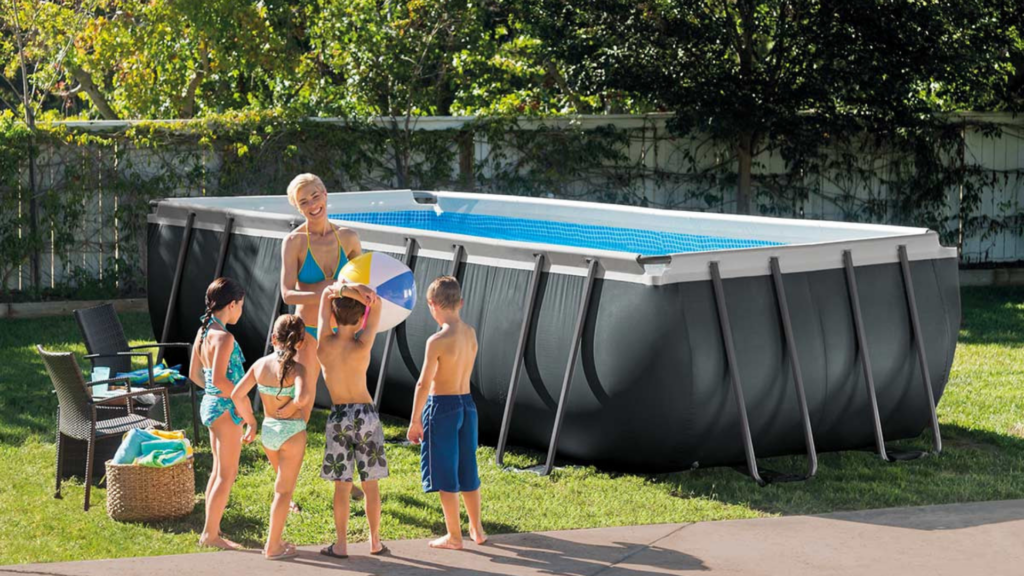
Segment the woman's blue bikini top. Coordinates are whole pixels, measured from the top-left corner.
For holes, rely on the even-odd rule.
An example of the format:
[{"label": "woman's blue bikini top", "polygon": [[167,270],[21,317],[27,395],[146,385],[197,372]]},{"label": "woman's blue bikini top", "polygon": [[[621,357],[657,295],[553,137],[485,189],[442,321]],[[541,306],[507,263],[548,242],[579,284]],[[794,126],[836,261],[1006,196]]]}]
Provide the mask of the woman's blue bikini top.
[{"label": "woman's blue bikini top", "polygon": [[[316,260],[311,247],[308,226],[306,231],[307,241],[307,252],[297,276],[298,281],[305,284],[315,284],[324,281],[329,277]],[[333,231],[338,244],[339,256],[338,265],[330,277],[336,279],[340,276],[340,272],[342,268],[348,261],[336,229],[333,225],[328,224]]]}]

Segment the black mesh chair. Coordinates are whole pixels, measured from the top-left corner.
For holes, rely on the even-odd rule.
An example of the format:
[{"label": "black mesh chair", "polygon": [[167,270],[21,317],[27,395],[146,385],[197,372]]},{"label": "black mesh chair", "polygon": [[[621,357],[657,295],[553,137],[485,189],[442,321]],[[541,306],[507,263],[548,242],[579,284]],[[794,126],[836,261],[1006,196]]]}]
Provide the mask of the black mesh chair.
[{"label": "black mesh chair", "polygon": [[[104,304],[99,306],[73,311],[83,337],[88,353],[84,358],[91,361],[93,369],[97,367],[109,367],[111,375],[132,371],[131,361],[132,357],[146,357],[149,376],[148,388],[156,387],[153,377],[153,353],[140,351],[147,349],[156,349],[179,348],[184,350],[187,358],[191,356],[191,343],[152,343],[134,346],[130,346],[114,307],[110,304]],[[198,425],[195,386],[190,381],[186,386],[190,399],[192,413],[193,443],[200,440]]]},{"label": "black mesh chair", "polygon": [[[65,438],[87,442],[84,510],[89,511],[95,446],[99,440],[120,436],[132,429],[160,428],[170,430],[170,422],[166,388],[144,390],[132,392],[128,378],[117,378],[87,383],[73,354],[49,352],[37,346],[58,398],[56,445],[56,479],[55,498],[61,498],[60,491],[63,469]],[[133,406],[137,396],[159,394],[163,396],[164,418],[162,422],[134,414]],[[127,390],[125,394],[101,400],[94,400],[89,390],[91,386],[110,383],[126,384]],[[98,419],[98,409],[124,403],[127,409],[127,415],[106,419]]]}]

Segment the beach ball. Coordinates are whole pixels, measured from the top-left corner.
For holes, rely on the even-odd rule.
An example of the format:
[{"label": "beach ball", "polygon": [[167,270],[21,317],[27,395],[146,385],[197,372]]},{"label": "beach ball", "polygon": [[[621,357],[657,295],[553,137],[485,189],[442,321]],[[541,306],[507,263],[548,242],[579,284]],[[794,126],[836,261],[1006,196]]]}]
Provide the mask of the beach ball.
[{"label": "beach ball", "polygon": [[376,252],[367,252],[351,260],[342,269],[339,275],[351,282],[367,285],[376,291],[382,302],[381,320],[378,331],[382,332],[393,328],[405,320],[410,314],[416,304],[416,287],[412,271],[400,261],[384,253]]}]

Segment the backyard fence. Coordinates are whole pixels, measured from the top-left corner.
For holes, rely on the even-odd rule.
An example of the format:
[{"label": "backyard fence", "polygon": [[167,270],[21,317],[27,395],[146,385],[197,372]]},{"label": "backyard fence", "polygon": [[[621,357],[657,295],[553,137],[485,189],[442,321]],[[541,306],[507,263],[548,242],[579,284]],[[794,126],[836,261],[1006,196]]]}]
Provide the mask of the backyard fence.
[{"label": "backyard fence", "polygon": [[[668,130],[669,115],[583,117],[548,119],[439,118],[381,119],[366,122],[245,115],[189,122],[68,122],[44,126],[34,134],[0,126],[0,206],[3,210],[0,259],[5,298],[56,296],[73,292],[80,297],[142,294],[145,284],[146,217],[151,200],[172,196],[281,194],[294,174],[308,171],[320,174],[331,191],[401,188],[441,189],[566,198],[701,211],[734,212],[738,161],[730,144],[702,134],[679,136]],[[767,146],[754,158],[751,213],[771,216],[928,226],[939,231],[945,244],[959,247],[963,264],[999,264],[1024,260],[1024,121],[1000,113],[948,116],[944,133],[924,155],[920,137],[910,146],[881,142],[868,135],[822,145],[812,160],[796,158],[781,144]],[[34,186],[30,179],[30,159],[34,161]]]}]

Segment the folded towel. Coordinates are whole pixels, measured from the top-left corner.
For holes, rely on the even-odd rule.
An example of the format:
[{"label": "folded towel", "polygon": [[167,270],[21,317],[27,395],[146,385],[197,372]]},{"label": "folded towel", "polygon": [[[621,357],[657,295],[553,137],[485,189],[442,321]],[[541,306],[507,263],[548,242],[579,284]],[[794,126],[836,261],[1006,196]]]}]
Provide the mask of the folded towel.
[{"label": "folded towel", "polygon": [[192,456],[193,451],[190,443],[185,436],[185,432],[180,430],[174,431],[152,430],[149,432],[161,438],[169,440],[179,440],[183,442],[188,456]]},{"label": "folded towel", "polygon": [[184,439],[185,437],[184,431],[180,430],[171,431],[157,430],[155,429],[148,431],[152,434],[161,438],[170,440],[179,439]]},{"label": "folded towel", "polygon": [[185,450],[185,446],[183,440],[166,440],[160,439],[142,443],[140,456],[144,456],[152,452],[160,450]]},{"label": "folded towel", "polygon": [[137,459],[134,464],[138,465],[152,467],[167,467],[178,463],[187,457],[184,450],[156,450]]},{"label": "folded towel", "polygon": [[[156,383],[168,383],[172,384],[186,380],[184,376],[179,373],[181,365],[176,365],[172,367],[165,367],[162,362],[153,367],[153,381]],[[149,382],[149,369],[140,369],[129,372],[118,372],[115,376],[120,377],[129,378],[133,384],[144,384]]]},{"label": "folded towel", "polygon": [[144,458],[155,452],[161,451],[182,452],[184,457],[192,456],[193,452],[190,442],[186,439],[183,431],[171,431],[134,429],[127,432],[123,437],[122,442],[114,456],[113,460],[114,464],[125,464],[138,463],[139,458]]},{"label": "folded towel", "polygon": [[113,461],[116,464],[129,464],[134,462],[142,453],[142,444],[160,439],[149,431],[138,429],[131,429],[124,436],[122,442],[114,456]]}]

